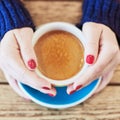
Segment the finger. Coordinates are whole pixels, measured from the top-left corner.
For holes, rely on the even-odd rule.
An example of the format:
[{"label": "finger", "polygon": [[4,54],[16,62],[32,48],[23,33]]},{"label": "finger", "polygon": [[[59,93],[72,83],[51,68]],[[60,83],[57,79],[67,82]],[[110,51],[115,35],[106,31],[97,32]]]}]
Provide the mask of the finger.
[{"label": "finger", "polygon": [[95,94],[96,94],[101,91],[101,90],[105,88],[105,86],[109,83],[112,78],[116,67],[119,63],[119,55],[120,55],[118,51],[118,55],[117,53],[115,58],[113,58],[113,59],[110,63],[105,69],[103,72],[104,76],[103,74],[101,83],[98,88],[95,92]]},{"label": "finger", "polygon": [[[34,71],[30,71],[26,68],[24,62],[23,64],[23,60],[22,60],[20,55],[20,51],[16,50],[19,48],[15,45],[17,44],[13,44],[13,47],[8,49],[9,50],[5,49],[6,53],[5,56],[3,53],[2,55],[2,59],[0,59],[1,60],[0,63],[2,63],[2,69],[5,69],[6,74],[7,73],[16,80],[20,80],[18,81],[21,82],[27,85],[28,85],[33,88],[40,91],[44,88],[46,91],[46,89],[49,90],[51,89],[51,84],[45,80],[41,78],[38,76],[37,75]],[[13,40],[15,43],[16,41],[14,35],[13,37],[13,33],[11,30],[7,36],[6,34],[5,40],[8,41]],[[54,93],[55,95],[55,90],[52,89],[52,90]],[[5,42],[7,43],[9,42]],[[7,37],[8,36],[10,37]]]},{"label": "finger", "polygon": [[[97,24],[96,26],[96,24],[91,22],[88,22],[84,24],[83,27],[83,33],[86,39],[87,43],[85,53],[86,62],[89,64],[92,64],[96,61],[98,53],[99,47],[99,43],[101,35],[102,30],[100,26],[99,28]],[[97,30],[96,28],[97,26]]]},{"label": "finger", "polygon": [[32,44],[33,30],[29,28],[21,28],[23,29],[18,29],[14,30],[14,34],[18,42],[20,49],[20,53],[21,51],[22,58],[24,62],[28,69],[29,68],[30,70],[34,70],[35,69],[37,65],[37,61],[36,56],[34,52],[34,50]]},{"label": "finger", "polygon": [[110,72],[107,74],[106,74],[102,77],[102,81],[98,88],[97,89],[94,94],[96,94],[106,87],[111,80],[113,76],[113,73],[115,72],[112,71]]},{"label": "finger", "polygon": [[67,89],[67,94],[71,95],[72,94],[77,91],[83,88],[83,85],[78,85],[76,89],[74,89],[73,84],[72,84],[68,86]]},{"label": "finger", "polygon": [[69,95],[73,93],[74,93],[74,89],[72,84],[70,84],[67,88],[67,94],[69,94]]},{"label": "finger", "polygon": [[[91,81],[89,83],[88,82],[86,84],[84,84],[84,86],[83,86],[82,82],[80,85],[77,85],[76,89],[75,90],[72,84],[68,86],[68,88],[67,88],[67,92],[69,94],[73,93],[83,88],[83,87],[87,86]],[[113,68],[116,66],[116,59],[115,59],[109,63],[109,65],[105,69],[103,72],[104,74],[107,75],[108,71],[113,71]],[[105,81],[103,81],[103,80],[105,80],[105,79],[102,79],[102,82],[101,82],[103,84],[105,83],[105,87],[108,84],[106,83],[107,81],[105,82]],[[97,75],[96,78],[93,78],[93,80],[97,78]],[[100,85],[101,86],[101,84]],[[90,68],[89,68],[90,69]],[[99,77],[99,76],[98,76]],[[103,77],[102,77],[103,78]],[[108,82],[109,82],[109,81]],[[82,84],[82,85],[81,84]],[[103,86],[103,85],[102,85]]]},{"label": "finger", "polygon": [[[51,84],[45,80],[41,78],[33,71],[28,70],[24,65],[20,57],[18,56],[20,55],[14,54],[14,55],[12,54],[10,58],[9,56],[6,60],[6,62],[4,65],[4,61],[2,61],[3,65],[3,70],[4,68],[7,73],[8,73],[14,78],[20,82],[21,82],[32,87],[33,88],[38,90],[41,91],[41,88],[49,90],[51,93]],[[53,93],[55,94],[55,89],[54,92],[52,88]],[[43,93],[43,90],[42,91]]]},{"label": "finger", "polygon": [[7,65],[7,67],[4,67],[5,72],[6,72],[8,73],[18,81],[35,89],[43,93],[48,94],[52,96],[55,96],[56,94],[56,89],[52,87],[51,88],[51,84],[47,82],[47,81],[43,79],[38,77],[33,71],[28,71],[26,68],[26,71],[22,73],[17,72],[19,71],[14,70],[14,69],[11,65]]},{"label": "finger", "polygon": [[[104,37],[102,39],[102,43],[101,43],[102,45],[100,49],[101,49],[97,60],[95,64],[94,65],[89,67],[87,71],[86,69],[86,72],[79,78],[81,79],[76,80],[74,84],[73,83],[73,88],[76,89],[77,89],[77,87],[81,85],[84,86],[88,85],[91,82],[98,77],[102,75],[102,73],[104,70],[109,64],[115,56],[116,54],[116,46],[114,44],[116,43],[113,41],[116,41],[116,38],[114,34],[111,33],[113,32],[109,32],[110,35],[108,35],[107,31],[104,31],[103,35]],[[112,45],[112,49],[111,47]]]},{"label": "finger", "polygon": [[[109,63],[109,66],[108,64],[106,68],[105,66],[105,68],[102,72],[101,74],[106,74],[104,76],[106,77],[102,77],[105,79],[102,80],[102,84],[101,82],[99,89],[98,87],[98,92],[104,88],[110,81],[112,77],[113,73],[114,70],[119,63],[120,61],[120,51],[118,48],[118,51]],[[81,84],[76,87],[76,88],[75,90],[72,84],[68,86],[67,91],[68,94],[74,93],[74,92],[79,90],[83,88],[82,82]],[[95,75],[92,80],[93,80],[100,76],[99,74],[97,77],[97,74],[96,76],[94,72],[94,76]],[[90,73],[91,69],[92,71],[91,66],[87,72],[86,70],[86,73]],[[90,80],[89,82],[88,82],[83,86],[85,86],[91,82]],[[109,73],[111,75],[107,75],[109,71],[113,71]]]},{"label": "finger", "polygon": [[46,90],[43,88],[40,90],[42,93],[47,94],[52,97],[56,96],[57,92],[56,94],[56,90],[53,86],[50,90]]},{"label": "finger", "polygon": [[28,100],[29,100],[29,97],[22,92],[18,85],[16,80],[15,80],[10,76],[9,75],[4,73],[7,80],[9,84],[16,93],[20,96]]}]

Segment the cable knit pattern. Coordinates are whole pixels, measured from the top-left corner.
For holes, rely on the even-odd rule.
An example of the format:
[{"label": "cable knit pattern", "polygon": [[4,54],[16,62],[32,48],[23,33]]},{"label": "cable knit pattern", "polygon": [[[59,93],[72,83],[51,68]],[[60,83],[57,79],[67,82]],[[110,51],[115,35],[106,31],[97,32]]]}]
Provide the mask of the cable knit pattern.
[{"label": "cable knit pattern", "polygon": [[83,7],[83,14],[82,19],[80,24],[78,24],[78,27],[81,28],[84,23],[87,22],[94,22],[104,24],[110,27],[116,34],[117,35],[119,44],[120,44],[120,0],[84,0]]},{"label": "cable knit pattern", "polygon": [[31,17],[28,12],[24,7],[22,3],[18,0],[0,0],[0,40],[1,40],[6,32],[13,29],[18,28],[27,27],[31,27],[34,31],[35,29],[35,27],[31,18]]}]

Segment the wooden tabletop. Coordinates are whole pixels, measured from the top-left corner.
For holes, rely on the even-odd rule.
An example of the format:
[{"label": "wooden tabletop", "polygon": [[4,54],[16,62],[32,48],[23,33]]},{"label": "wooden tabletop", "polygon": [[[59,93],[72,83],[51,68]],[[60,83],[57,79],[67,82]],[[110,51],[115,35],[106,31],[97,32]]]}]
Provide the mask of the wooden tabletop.
[{"label": "wooden tabletop", "polygon": [[[22,98],[17,95],[10,87],[5,79],[1,71],[0,76],[0,120],[120,120],[120,64],[116,69],[114,75],[110,84],[100,93],[94,96],[83,103],[78,105],[74,107],[63,110],[55,110],[46,108],[38,105],[30,101],[30,102],[26,101]],[[54,21],[63,21],[72,23],[76,23],[80,21],[81,16],[82,12],[81,13],[82,0],[24,0],[23,2],[31,14],[34,21],[37,26],[41,25],[41,24]]]}]

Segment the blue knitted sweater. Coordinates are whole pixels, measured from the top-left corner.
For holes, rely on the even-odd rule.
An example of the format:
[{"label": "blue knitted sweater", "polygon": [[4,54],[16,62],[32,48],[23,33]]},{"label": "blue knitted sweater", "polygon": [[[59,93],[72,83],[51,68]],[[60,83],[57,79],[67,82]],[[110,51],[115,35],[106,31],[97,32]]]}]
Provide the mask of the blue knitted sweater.
[{"label": "blue knitted sweater", "polygon": [[[120,43],[120,0],[84,0],[83,3],[83,14],[81,22],[77,25],[80,29],[84,23],[87,22],[95,22],[104,24],[108,26],[115,32],[118,39],[119,45]],[[22,3],[18,0],[0,0],[0,40],[3,38],[4,34],[8,31],[16,28],[29,27],[33,28],[34,31],[35,29],[35,27],[31,18],[28,12],[24,7]]]},{"label": "blue knitted sweater", "polygon": [[115,33],[118,39],[119,46],[120,44],[120,0],[84,0],[83,7],[83,12],[82,19],[80,23],[81,24],[76,25],[80,28],[82,28],[82,25],[86,22],[92,22],[101,23],[106,25],[112,29]]},{"label": "blue knitted sweater", "polygon": [[0,0],[0,41],[3,38],[4,34],[8,31],[16,28],[29,27],[33,28],[34,31],[35,29],[35,27],[30,16],[28,12],[24,7],[22,3],[18,0]]}]

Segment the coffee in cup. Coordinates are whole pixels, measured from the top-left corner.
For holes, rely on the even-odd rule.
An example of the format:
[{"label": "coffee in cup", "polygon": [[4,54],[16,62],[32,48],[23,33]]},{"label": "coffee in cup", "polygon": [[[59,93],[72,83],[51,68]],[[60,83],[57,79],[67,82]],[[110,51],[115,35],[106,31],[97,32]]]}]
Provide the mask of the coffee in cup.
[{"label": "coffee in cup", "polygon": [[59,81],[71,78],[72,77],[78,73],[82,68],[84,64],[84,48],[82,44],[78,38],[72,34],[68,32],[61,30],[56,30],[48,32],[41,36],[37,42],[34,47],[36,55],[38,62],[38,70],[42,72],[42,74],[51,79],[55,80],[59,80]]},{"label": "coffee in cup", "polygon": [[70,84],[74,82],[76,78],[78,78],[83,71],[87,66],[85,62],[84,61],[85,47],[85,43],[84,38],[82,35],[81,31],[73,25],[68,23],[62,22],[53,22],[55,23],[50,23],[43,25],[40,27],[38,29],[35,33],[33,39],[33,44],[34,48],[38,63],[38,66],[36,71],[39,76],[47,80],[53,84],[57,86],[64,86]]}]

